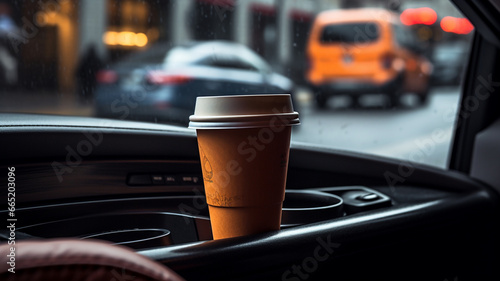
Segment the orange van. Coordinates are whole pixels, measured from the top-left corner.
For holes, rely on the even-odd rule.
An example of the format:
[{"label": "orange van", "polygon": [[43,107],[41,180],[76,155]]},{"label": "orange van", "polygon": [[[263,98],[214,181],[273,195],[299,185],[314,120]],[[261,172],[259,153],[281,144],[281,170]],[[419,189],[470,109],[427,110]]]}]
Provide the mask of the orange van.
[{"label": "orange van", "polygon": [[320,13],[316,18],[311,31],[308,43],[307,50],[310,65],[306,77],[314,93],[316,101],[318,107],[322,108],[326,105],[328,98],[337,95],[351,95],[356,105],[361,94],[379,93],[388,94],[390,106],[398,106],[401,93],[410,92],[417,94],[421,101],[425,102],[428,96],[430,77],[432,65],[425,57],[413,30],[401,24],[398,14],[382,9],[367,9],[335,10]]}]

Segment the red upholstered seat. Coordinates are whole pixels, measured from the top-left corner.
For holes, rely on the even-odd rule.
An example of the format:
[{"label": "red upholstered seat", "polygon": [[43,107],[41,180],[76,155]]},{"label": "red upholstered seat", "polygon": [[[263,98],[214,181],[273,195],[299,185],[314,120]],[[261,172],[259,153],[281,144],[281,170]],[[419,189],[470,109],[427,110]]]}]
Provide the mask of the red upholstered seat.
[{"label": "red upholstered seat", "polygon": [[[102,280],[107,281],[144,281],[148,280],[179,281],[183,279],[166,267],[125,247],[112,245],[108,243],[100,241],[69,239],[58,239],[54,240],[42,240],[16,241],[16,245],[0,244],[0,280],[33,281],[37,280],[92,281]],[[9,272],[9,255],[11,247],[15,247],[15,273]]]}]

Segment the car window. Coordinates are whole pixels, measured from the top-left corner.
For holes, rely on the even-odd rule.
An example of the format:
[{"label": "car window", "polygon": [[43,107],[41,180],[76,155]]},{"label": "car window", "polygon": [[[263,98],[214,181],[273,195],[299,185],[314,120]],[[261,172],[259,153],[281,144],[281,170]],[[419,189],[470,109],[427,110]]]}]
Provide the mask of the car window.
[{"label": "car window", "polygon": [[[185,128],[192,113],[197,95],[290,93],[295,107],[300,115],[301,125],[293,130],[292,141],[327,148],[392,158],[405,163],[415,162],[442,168],[447,167],[457,113],[460,92],[474,26],[447,0],[377,1],[368,0],[350,1],[308,0],[299,1],[225,0],[104,0],[100,1],[0,1],[0,112],[17,112],[118,119],[169,124]],[[138,97],[138,90],[148,93]]]},{"label": "car window", "polygon": [[241,70],[258,71],[258,69],[249,63],[246,62],[242,60],[237,57],[226,56],[222,55],[217,55],[205,60],[201,62],[200,61],[200,65],[210,66],[216,68],[228,69]]},{"label": "car window", "polygon": [[167,53],[165,58],[164,63],[168,65],[175,65],[173,66],[179,65],[192,64],[203,59],[207,56],[206,54],[202,53],[193,52],[192,50],[182,47],[176,47],[178,48],[174,48]]},{"label": "car window", "polygon": [[374,23],[347,23],[345,24],[335,24],[329,25],[324,27],[320,37],[321,42],[328,44],[329,43],[366,43],[376,41],[380,36],[378,24]]}]

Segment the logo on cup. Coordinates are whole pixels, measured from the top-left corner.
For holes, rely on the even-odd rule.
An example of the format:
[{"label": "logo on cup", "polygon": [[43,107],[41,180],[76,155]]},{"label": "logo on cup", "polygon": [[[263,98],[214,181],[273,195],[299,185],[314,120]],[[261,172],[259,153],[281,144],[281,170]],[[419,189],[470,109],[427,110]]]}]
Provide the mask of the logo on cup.
[{"label": "logo on cup", "polygon": [[200,146],[200,154],[202,155],[202,159],[203,159],[201,164],[203,169],[203,176],[204,180],[208,182],[212,182],[213,174],[212,166],[211,166],[210,162],[201,148]]}]

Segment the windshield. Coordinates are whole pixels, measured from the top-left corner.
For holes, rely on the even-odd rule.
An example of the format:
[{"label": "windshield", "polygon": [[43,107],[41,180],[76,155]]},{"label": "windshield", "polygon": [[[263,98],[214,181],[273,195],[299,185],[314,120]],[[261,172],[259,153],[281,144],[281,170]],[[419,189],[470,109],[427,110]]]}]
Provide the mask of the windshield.
[{"label": "windshield", "polygon": [[447,167],[462,80],[474,27],[448,1],[378,1],[370,0],[348,1],[312,0],[296,1],[274,0],[181,0],[103,0],[57,1],[0,1],[0,112],[34,113],[151,122],[186,127],[198,96],[232,95],[274,93],[290,93],[296,110],[300,115],[301,125],[293,129],[292,142],[391,158],[443,168]]}]

